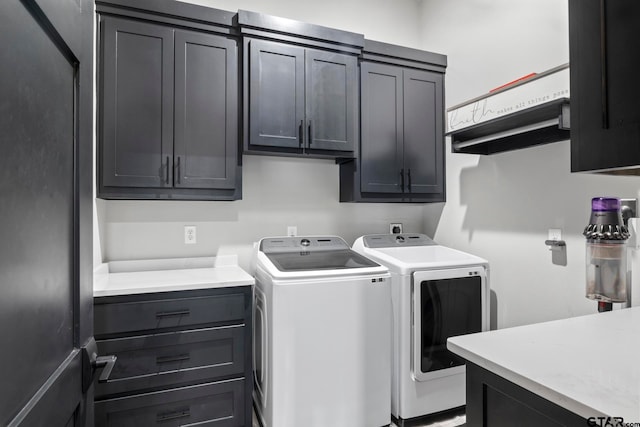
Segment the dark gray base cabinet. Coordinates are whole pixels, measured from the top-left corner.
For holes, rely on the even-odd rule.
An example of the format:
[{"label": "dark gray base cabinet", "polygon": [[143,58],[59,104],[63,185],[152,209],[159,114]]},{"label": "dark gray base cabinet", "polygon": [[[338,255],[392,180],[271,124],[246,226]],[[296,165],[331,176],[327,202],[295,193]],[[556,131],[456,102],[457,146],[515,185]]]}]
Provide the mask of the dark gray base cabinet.
[{"label": "dark gray base cabinet", "polygon": [[[98,197],[109,199],[190,199],[232,200],[241,198],[241,176],[238,137],[238,41],[224,34],[191,30],[160,22],[149,12],[148,21],[106,13],[100,14],[99,45],[99,114]],[[189,20],[181,24],[188,28]],[[98,6],[100,12],[106,6]]]},{"label": "dark gray base cabinet", "polygon": [[247,420],[247,416],[243,409],[245,380],[238,379],[234,380],[202,384],[165,391],[146,393],[126,398],[118,398],[95,402],[96,427],[127,427],[160,426],[202,425],[211,426],[251,426],[251,418]]},{"label": "dark gray base cabinet", "polygon": [[168,426],[201,423],[214,426],[251,426],[252,368],[252,287],[245,286],[218,289],[174,292],[96,298],[94,302],[94,321],[96,341],[100,355],[114,355],[118,358],[107,381],[97,383],[95,390],[95,426]]},{"label": "dark gray base cabinet", "polygon": [[571,172],[590,171],[603,171],[614,174],[639,175],[640,169],[640,87],[637,83],[637,71],[640,66],[640,31],[638,25],[640,18],[640,3],[635,0],[569,0],[569,13],[571,104]]},{"label": "dark gray base cabinet", "polygon": [[340,200],[362,202],[445,202],[444,121],[444,68],[447,60],[444,56],[386,44],[366,41],[364,57],[360,69],[361,96],[360,100],[361,136],[358,160],[342,163],[340,170]]},{"label": "dark gray base cabinet", "polygon": [[503,378],[472,363],[467,362],[466,367],[466,427],[511,427],[515,426],[530,427],[538,427],[542,426],[553,427],[580,427],[598,424],[588,423],[586,419],[555,404]]}]

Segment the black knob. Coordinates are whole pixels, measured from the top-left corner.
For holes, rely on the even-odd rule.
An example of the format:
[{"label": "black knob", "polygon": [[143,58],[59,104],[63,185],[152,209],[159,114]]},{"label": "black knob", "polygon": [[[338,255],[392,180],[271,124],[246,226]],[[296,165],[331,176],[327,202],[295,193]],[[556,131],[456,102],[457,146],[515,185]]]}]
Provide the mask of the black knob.
[{"label": "black knob", "polygon": [[396,238],[396,242],[399,243],[404,243],[405,239],[403,236],[397,236]]},{"label": "black knob", "polygon": [[302,239],[300,242],[301,245],[306,247],[310,245],[311,244],[310,240],[306,239]]}]

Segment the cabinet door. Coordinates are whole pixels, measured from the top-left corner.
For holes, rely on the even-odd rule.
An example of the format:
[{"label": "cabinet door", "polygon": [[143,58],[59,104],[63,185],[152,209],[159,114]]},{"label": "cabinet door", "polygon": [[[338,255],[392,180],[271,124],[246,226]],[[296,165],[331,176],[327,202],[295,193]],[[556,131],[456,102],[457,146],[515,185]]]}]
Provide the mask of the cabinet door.
[{"label": "cabinet door", "polygon": [[249,145],[295,148],[302,147],[304,135],[303,127],[304,117],[304,48],[278,43],[259,40],[251,40],[249,44],[249,139]]},{"label": "cabinet door", "polygon": [[120,187],[172,187],[173,141],[173,72],[174,50],[173,30],[165,27],[106,16],[103,21],[102,71],[102,115],[101,132],[102,168],[101,172],[104,185]]},{"label": "cabinet door", "polygon": [[640,38],[637,24],[640,19],[640,2],[633,0],[601,1],[596,0],[571,0],[569,4],[571,81],[571,135],[572,171],[580,171],[640,165],[640,107],[638,103],[640,96],[640,87],[637,83],[637,71],[640,66]]},{"label": "cabinet door", "polygon": [[398,193],[403,192],[404,176],[402,150],[403,130],[402,122],[403,110],[402,82],[403,76],[401,68],[392,66],[369,63],[361,63],[361,121],[362,137],[360,154],[361,174],[361,192]]},{"label": "cabinet door", "polygon": [[305,60],[307,136],[307,148],[316,149],[342,151],[353,151],[357,137],[358,90],[357,83],[357,59],[353,56],[307,49]]},{"label": "cabinet door", "polygon": [[232,189],[236,186],[236,176],[238,149],[237,128],[237,44],[232,40],[221,36],[176,30],[175,41],[175,123],[174,186],[182,188],[199,188]]},{"label": "cabinet door", "polygon": [[403,82],[404,142],[404,166],[406,177],[406,191],[412,193],[441,193],[444,189],[444,168],[443,151],[444,147],[443,116],[443,74],[416,70],[404,70]]}]

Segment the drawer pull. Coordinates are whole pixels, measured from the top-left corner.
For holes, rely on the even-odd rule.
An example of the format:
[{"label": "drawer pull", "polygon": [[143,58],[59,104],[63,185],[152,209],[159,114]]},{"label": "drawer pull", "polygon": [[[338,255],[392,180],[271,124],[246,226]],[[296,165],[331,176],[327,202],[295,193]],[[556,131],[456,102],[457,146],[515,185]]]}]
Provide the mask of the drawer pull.
[{"label": "drawer pull", "polygon": [[189,316],[190,314],[190,310],[186,309],[188,310],[182,310],[167,312],[159,312],[155,314],[158,319],[166,317],[185,316]]},{"label": "drawer pull", "polygon": [[183,418],[190,417],[190,407],[179,409],[175,411],[166,412],[157,414],[157,422],[161,422],[178,419]]},{"label": "drawer pull", "polygon": [[186,361],[190,359],[190,355],[188,354],[181,354],[183,355],[169,356],[160,356],[156,358],[156,363],[159,364],[170,363],[175,362]]}]

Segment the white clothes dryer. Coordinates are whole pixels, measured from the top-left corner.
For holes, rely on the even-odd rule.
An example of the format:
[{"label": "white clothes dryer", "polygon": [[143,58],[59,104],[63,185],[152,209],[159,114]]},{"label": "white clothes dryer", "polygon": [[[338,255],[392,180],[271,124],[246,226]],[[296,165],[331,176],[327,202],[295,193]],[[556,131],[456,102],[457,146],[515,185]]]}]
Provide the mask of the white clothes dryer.
[{"label": "white clothes dryer", "polygon": [[395,423],[402,427],[406,421],[465,406],[465,368],[463,359],[447,350],[446,343],[448,337],[489,330],[489,266],[487,261],[479,257],[439,245],[424,234],[400,234],[369,235],[358,238],[353,245],[354,250],[389,268],[391,275],[391,286],[393,313],[392,399],[391,410]]},{"label": "white clothes dryer", "polygon": [[265,427],[378,427],[390,425],[391,326],[390,277],[387,269],[355,252],[340,237],[279,237],[262,239],[257,246],[254,324],[254,404],[260,423]]}]

